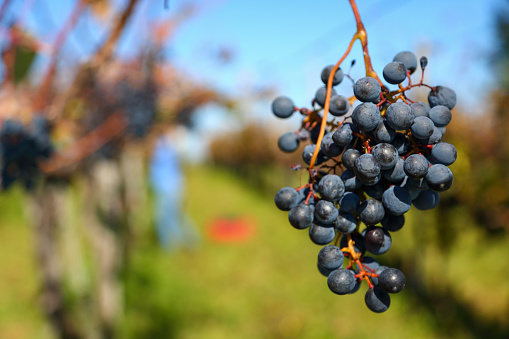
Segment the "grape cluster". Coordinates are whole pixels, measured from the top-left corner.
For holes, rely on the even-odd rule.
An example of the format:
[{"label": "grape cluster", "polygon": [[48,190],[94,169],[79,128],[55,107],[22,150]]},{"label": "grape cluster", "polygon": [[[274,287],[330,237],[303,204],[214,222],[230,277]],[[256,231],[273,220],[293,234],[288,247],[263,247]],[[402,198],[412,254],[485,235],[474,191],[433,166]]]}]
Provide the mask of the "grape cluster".
[{"label": "grape cluster", "polygon": [[[272,103],[272,111],[278,118],[288,118],[298,111],[303,117],[301,128],[297,131],[284,133],[278,140],[278,146],[284,152],[296,152],[300,143],[307,142],[301,154],[310,178],[306,184],[298,188],[284,187],[275,194],[275,204],[280,210],[287,211],[290,224],[298,230],[308,229],[311,242],[324,247],[318,253],[318,271],[327,278],[327,285],[333,293],[342,295],[357,292],[363,279],[367,281],[369,288],[365,295],[365,303],[370,310],[378,313],[386,311],[390,304],[390,294],[400,292],[405,286],[405,277],[400,270],[381,265],[366,253],[378,256],[386,253],[392,246],[391,232],[399,231],[405,224],[404,214],[413,206],[421,211],[437,207],[440,192],[448,190],[453,182],[453,175],[448,166],[455,162],[458,153],[453,145],[441,140],[452,117],[451,109],[457,104],[454,90],[441,86],[432,87],[422,83],[428,58],[420,58],[421,81],[412,85],[411,75],[418,67],[418,61],[413,53],[405,51],[398,54],[383,70],[383,77],[387,83],[400,86],[392,91],[376,77],[365,77],[353,82],[354,97],[348,98],[331,89],[329,111],[334,118],[324,121],[327,87],[319,87],[310,108],[297,108],[289,97],[276,97]],[[416,86],[430,87],[428,102],[415,102],[407,97],[407,91]],[[321,73],[321,79],[326,85],[333,67],[326,66]],[[333,78],[332,86],[340,84],[345,76],[339,68]],[[319,145],[322,122],[326,127]],[[300,169],[301,165],[294,165],[292,169]],[[407,79],[408,85],[401,85]],[[352,107],[358,99],[359,104]]]},{"label": "grape cluster", "polygon": [[42,158],[49,158],[53,151],[53,147],[50,140],[50,123],[46,118],[40,115],[35,115],[30,126],[26,127],[18,120],[11,119],[4,121],[0,130],[1,156],[2,156],[1,173],[1,185],[3,189],[8,189],[17,179],[28,189],[33,188],[37,176],[40,172],[38,160]]}]

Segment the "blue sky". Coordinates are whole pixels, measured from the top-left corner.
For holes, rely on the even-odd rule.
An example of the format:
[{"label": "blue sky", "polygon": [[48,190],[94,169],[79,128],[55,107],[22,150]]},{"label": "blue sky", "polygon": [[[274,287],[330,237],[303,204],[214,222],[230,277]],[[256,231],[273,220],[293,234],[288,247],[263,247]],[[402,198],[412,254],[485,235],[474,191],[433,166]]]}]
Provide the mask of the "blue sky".
[{"label": "blue sky", "polygon": [[[120,54],[127,56],[137,53],[143,45],[144,36],[151,22],[177,16],[181,7],[190,3],[195,3],[199,11],[179,28],[174,39],[167,44],[166,52],[171,61],[199,82],[208,83],[232,95],[248,95],[250,89],[274,86],[279,94],[289,95],[299,107],[308,105],[316,90],[321,84],[319,74],[324,66],[335,63],[343,53],[355,31],[355,24],[352,12],[347,0],[306,1],[302,0],[202,0],[192,1],[170,0],[170,10],[164,10],[163,0],[142,0],[135,17],[123,38],[119,50]],[[494,12],[508,1],[498,0],[469,1],[465,0],[392,1],[384,0],[358,0],[358,7],[369,36],[369,47],[375,69],[379,74],[386,63],[390,62],[395,54],[403,50],[414,51],[418,56],[425,55],[430,59],[425,78],[430,85],[444,85],[457,90],[460,106],[473,114],[479,113],[493,85],[494,72],[490,67],[490,55],[495,45],[493,25]],[[13,0],[9,17],[17,16],[25,8],[24,20],[32,31],[51,42],[75,1],[61,0]],[[84,61],[104,35],[109,23],[101,23],[90,16],[80,22],[64,50],[68,62]],[[268,118],[270,102],[251,102],[246,105],[246,114]],[[351,75],[357,79],[364,76],[361,49],[357,44],[347,61],[356,59],[357,63]],[[226,65],[220,64],[215,56],[217,51],[224,47],[233,50],[234,60]],[[51,13],[52,19],[46,22],[37,19],[42,10]],[[351,84],[342,83],[338,91],[347,95],[351,94]],[[204,120],[214,125],[216,109],[214,114],[204,114]],[[117,7],[123,6],[127,0],[113,0]]]}]

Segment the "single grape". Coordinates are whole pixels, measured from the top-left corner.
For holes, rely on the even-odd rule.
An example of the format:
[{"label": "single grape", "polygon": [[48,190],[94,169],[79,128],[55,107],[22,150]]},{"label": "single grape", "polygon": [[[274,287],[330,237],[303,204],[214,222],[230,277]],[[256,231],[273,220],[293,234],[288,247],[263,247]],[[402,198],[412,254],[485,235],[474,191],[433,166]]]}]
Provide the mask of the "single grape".
[{"label": "single grape", "polygon": [[428,160],[424,156],[420,154],[411,154],[404,162],[404,170],[406,174],[410,177],[415,179],[419,179],[425,177],[428,172],[429,164]]},{"label": "single grape", "polygon": [[[442,137],[442,133],[438,127],[434,126],[433,132],[432,135],[427,138],[423,139],[419,139],[419,141],[421,144],[428,145],[433,145],[441,141]],[[441,127],[444,128],[445,130],[445,127]]]},{"label": "single grape", "polygon": [[432,149],[431,154],[431,158],[434,164],[442,164],[448,166],[454,163],[457,157],[457,153],[456,148],[452,144],[445,142],[440,142],[435,145]]},{"label": "single grape", "polygon": [[389,293],[397,293],[404,289],[406,281],[404,274],[399,270],[395,268],[389,268],[380,273],[378,280],[378,285],[384,290]]},{"label": "single grape", "polygon": [[386,114],[386,120],[390,127],[396,130],[405,130],[411,127],[414,120],[414,116],[410,106],[402,102],[396,102],[388,107]]},{"label": "single grape", "polygon": [[333,203],[329,201],[323,200],[321,200],[316,203],[315,208],[315,216],[316,220],[328,225],[332,224],[337,217],[339,213],[339,211]]},{"label": "single grape", "polygon": [[345,187],[345,191],[350,192],[354,192],[361,188],[363,185],[361,181],[356,177],[354,172],[352,170],[348,169],[341,174],[341,179],[343,180]]},{"label": "single grape", "polygon": [[297,229],[305,229],[310,226],[313,222],[314,218],[314,207],[312,206],[301,203],[292,208],[289,213],[288,216],[289,221],[292,226]]},{"label": "single grape", "polygon": [[387,212],[393,215],[401,215],[407,212],[411,207],[412,201],[410,196],[407,190],[398,186],[392,186],[383,193],[382,200],[383,205]]},{"label": "single grape", "polygon": [[285,96],[280,96],[276,98],[275,98],[272,103],[272,110],[274,114],[275,115],[280,118],[288,118],[292,115],[295,110],[295,106],[292,100],[289,98]]},{"label": "single grape", "polygon": [[406,176],[404,169],[404,160],[400,157],[397,161],[395,166],[393,168],[386,170],[382,170],[382,174],[385,179],[389,182],[393,184],[398,184],[402,182],[402,181]]},{"label": "single grape", "polygon": [[386,311],[390,306],[390,295],[378,286],[374,286],[373,288],[368,289],[365,295],[365,302],[368,308],[372,311],[376,313],[382,313]]},{"label": "single grape", "polygon": [[363,231],[364,235],[364,243],[366,250],[367,250],[375,255],[381,255],[387,252],[390,248],[392,244],[392,239],[388,231],[381,227],[370,226]]},{"label": "single grape", "polygon": [[[303,149],[302,158],[305,163],[309,165],[312,159],[316,146],[315,144],[310,144],[312,145],[308,145]],[[319,151],[315,164],[318,165],[325,161],[326,159],[322,151]]]},{"label": "single grape", "polygon": [[401,62],[397,61],[393,61],[386,65],[383,70],[383,76],[386,81],[391,84],[399,84],[405,80],[407,76],[407,69],[405,65]]},{"label": "single grape", "polygon": [[354,85],[354,94],[356,98],[362,102],[377,102],[380,98],[381,90],[381,86],[375,78],[369,77],[365,77],[356,81]]},{"label": "single grape", "polygon": [[412,103],[410,106],[414,115],[415,118],[422,116],[429,117],[430,108],[429,104],[428,104],[424,102],[415,102],[417,103]]},{"label": "single grape", "polygon": [[430,189],[434,190],[439,192],[448,190],[452,186],[453,182],[453,175],[450,169],[444,165],[440,164],[436,164],[431,166],[426,176],[426,180]]},{"label": "single grape", "polygon": [[324,227],[319,225],[315,223],[312,223],[309,229],[309,235],[312,242],[318,245],[326,245],[333,241],[335,237],[335,229],[332,227]]},{"label": "single grape", "polygon": [[405,134],[397,132],[394,139],[390,144],[394,145],[399,155],[403,155],[407,153],[410,149],[411,148],[411,144],[408,138]]},{"label": "single grape", "polygon": [[340,268],[342,265],[344,260],[344,256],[342,252],[339,247],[333,245],[324,246],[320,251],[318,255],[318,263],[320,266],[329,270],[334,270]]},{"label": "single grape", "polygon": [[356,229],[357,225],[356,219],[353,215],[349,213],[343,214],[340,213],[334,223],[334,227],[340,232],[344,234],[348,234],[353,232]]},{"label": "single grape", "polygon": [[355,160],[354,167],[354,173],[362,182],[364,178],[371,179],[375,178],[379,175],[381,170],[380,165],[377,161],[375,157],[371,154],[366,153],[361,155]]},{"label": "single grape", "polygon": [[355,125],[359,130],[364,131],[370,131],[376,128],[381,118],[380,112],[377,106],[370,102],[364,102],[357,106],[353,111],[352,116],[352,120]]},{"label": "single grape", "polygon": [[350,292],[354,289],[356,281],[353,271],[346,269],[340,269],[332,271],[328,277],[327,282],[329,289],[334,293],[340,295],[348,294]]},{"label": "single grape", "polygon": [[408,70],[412,73],[416,70],[417,66],[417,59],[414,53],[413,53],[409,51],[401,51],[403,52],[399,52],[394,58],[393,61],[401,62],[405,65],[407,70]]},{"label": "single grape", "polygon": [[297,136],[296,133],[292,132],[287,132],[283,134],[282,134],[278,140],[278,146],[281,151],[288,153],[294,152],[298,148],[299,144],[299,141]]},{"label": "single grape", "polygon": [[384,217],[385,213],[383,206],[378,200],[372,199],[368,199],[361,203],[358,212],[358,217],[364,224],[369,225],[375,225],[381,221]]},{"label": "single grape", "polygon": [[399,158],[398,153],[395,147],[388,143],[379,143],[373,147],[371,152],[376,161],[379,165],[381,170],[386,170],[394,168]]},{"label": "single grape", "polygon": [[353,213],[355,213],[360,205],[360,199],[357,194],[350,192],[345,192],[339,201],[340,207],[340,212]]},{"label": "single grape", "polygon": [[[327,88],[325,86],[321,86],[317,91],[315,95],[315,99],[316,103],[322,107],[326,106],[325,105]],[[331,98],[337,94],[334,88],[332,88],[331,91]]]},{"label": "single grape", "polygon": [[456,104],[457,100],[455,92],[451,89],[447,87],[441,86],[436,86],[435,89],[431,90],[428,95],[428,101],[431,107],[441,105],[446,107],[452,110]]},{"label": "single grape", "polygon": [[379,200],[382,198],[384,192],[387,188],[386,184],[379,181],[379,182],[374,185],[364,187],[364,191],[372,198]]},{"label": "single grape", "polygon": [[452,114],[450,110],[450,109],[445,106],[439,105],[440,106],[435,106],[431,108],[430,112],[429,117],[433,122],[435,126],[439,127],[443,127],[447,125],[448,125],[452,118]]},{"label": "single grape", "polygon": [[335,143],[332,138],[333,134],[334,133],[328,133],[326,134],[325,134],[322,140],[322,145],[321,150],[324,156],[331,158],[338,156],[343,152],[343,147],[340,146]]},{"label": "single grape", "polygon": [[[390,267],[384,266],[378,266],[375,270],[375,274],[379,275],[385,270],[389,268]],[[371,282],[375,285],[378,285],[378,277],[370,277]]]},{"label": "single grape", "polygon": [[290,210],[297,205],[298,201],[298,195],[296,190],[292,187],[284,187],[277,192],[275,196],[275,203],[277,207],[281,210],[285,211],[289,211]]},{"label": "single grape", "polygon": [[420,192],[417,198],[413,200],[413,205],[419,210],[429,210],[434,208],[438,205],[439,201],[439,193],[433,191],[429,189]]},{"label": "single grape", "polygon": [[341,95],[335,95],[331,97],[330,102],[329,112],[333,115],[336,116],[342,116],[349,112],[350,106],[350,104],[347,98]]},{"label": "single grape", "polygon": [[415,118],[413,123],[411,127],[411,131],[413,136],[419,139],[424,139],[428,138],[432,135],[435,128],[435,126],[432,120],[427,117],[421,116]]},{"label": "single grape", "polygon": [[[322,82],[326,85],[328,84],[328,80],[333,69],[334,65],[329,65],[324,68],[321,73],[321,78]],[[332,86],[335,86],[341,83],[342,79],[343,81],[344,74],[341,68],[338,68],[334,75],[333,79]]]},{"label": "single grape", "polygon": [[356,160],[361,156],[361,154],[358,150],[354,149],[347,149],[343,154],[341,158],[341,160],[344,166],[348,169],[352,170],[354,169]]},{"label": "single grape", "polygon": [[322,199],[330,201],[338,201],[341,197],[345,191],[344,184],[340,177],[334,174],[328,174],[321,179],[318,185],[318,191],[321,195]]},{"label": "single grape", "polygon": [[381,143],[389,143],[393,141],[395,137],[396,133],[394,129],[388,125],[388,124],[385,119],[381,119],[377,126],[372,132],[374,138],[376,142]]},{"label": "single grape", "polygon": [[353,138],[353,132],[357,132],[358,134],[358,130],[353,123],[350,123],[346,122],[348,123],[343,123],[339,128],[339,129],[334,132],[332,137],[335,143],[340,146],[344,146],[343,147],[348,145],[352,142]]},{"label": "single grape", "polygon": [[381,222],[382,226],[387,230],[391,232],[395,232],[400,230],[404,225],[405,221],[405,219],[404,215],[393,215],[387,212]]},{"label": "single grape", "polygon": [[330,276],[328,275],[334,270],[325,269],[327,268],[321,267],[317,262],[317,267],[320,273],[321,274],[326,277]]}]

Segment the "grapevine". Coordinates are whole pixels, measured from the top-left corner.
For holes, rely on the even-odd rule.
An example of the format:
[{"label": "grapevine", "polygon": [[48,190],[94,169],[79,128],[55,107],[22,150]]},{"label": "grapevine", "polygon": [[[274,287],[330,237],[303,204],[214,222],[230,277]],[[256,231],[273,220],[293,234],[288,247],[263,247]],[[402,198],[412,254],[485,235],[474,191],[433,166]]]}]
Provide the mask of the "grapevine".
[{"label": "grapevine", "polygon": [[[349,0],[356,21],[357,29],[344,53],[335,65],[325,66],[320,75],[325,86],[319,88],[311,102],[311,107],[296,107],[292,99],[280,95],[272,103],[272,110],[276,117],[285,119],[297,112],[303,117],[298,131],[284,133],[278,140],[278,146],[284,152],[295,152],[302,142],[310,142],[303,149],[302,158],[307,167],[295,163],[291,170],[301,170],[308,173],[308,182],[299,187],[284,187],[276,193],[275,204],[280,210],[287,211],[290,224],[297,229],[308,229],[311,242],[324,247],[318,252],[318,271],[327,278],[328,287],[333,293],[341,295],[356,293],[364,280],[368,286],[364,301],[370,310],[377,313],[385,312],[390,306],[390,294],[397,293],[404,289],[406,281],[404,274],[398,269],[379,265],[377,260],[365,254],[382,255],[390,250],[392,243],[391,233],[401,230],[405,223],[404,215],[413,206],[420,210],[432,209],[439,204],[439,193],[447,190],[453,185],[453,175],[448,166],[455,162],[457,156],[456,147],[441,140],[452,117],[451,111],[456,104],[456,94],[452,89],[442,86],[430,86],[423,81],[428,60],[424,55],[419,61],[413,52],[401,51],[383,68],[383,82],[373,68],[368,47],[368,37],[354,0]],[[362,45],[366,76],[356,81],[340,68],[358,39]],[[428,103],[413,101],[407,92],[416,86],[429,88]],[[345,76],[352,80],[354,96],[348,97],[338,94],[334,87],[341,83]],[[413,82],[411,77],[420,68],[419,81]],[[390,89],[389,85],[397,85],[396,89]],[[334,119],[328,119],[329,112]]]}]

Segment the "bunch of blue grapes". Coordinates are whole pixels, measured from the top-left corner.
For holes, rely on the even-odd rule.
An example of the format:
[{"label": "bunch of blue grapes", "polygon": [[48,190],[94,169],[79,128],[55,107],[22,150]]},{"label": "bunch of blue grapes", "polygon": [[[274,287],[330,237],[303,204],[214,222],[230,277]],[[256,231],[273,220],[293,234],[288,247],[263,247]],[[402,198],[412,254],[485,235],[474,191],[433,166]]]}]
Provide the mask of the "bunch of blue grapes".
[{"label": "bunch of blue grapes", "polygon": [[[302,150],[302,160],[306,165],[295,164],[292,168],[306,170],[309,175],[308,182],[300,187],[284,187],[275,194],[275,204],[280,210],[287,211],[290,224],[298,230],[308,229],[311,241],[322,247],[318,254],[317,264],[319,272],[326,277],[328,286],[333,293],[341,295],[354,293],[359,290],[362,280],[366,281],[369,287],[365,295],[365,303],[371,311],[379,313],[386,311],[390,305],[390,294],[401,292],[405,286],[405,276],[400,270],[380,265],[370,254],[380,256],[389,251],[392,245],[391,233],[401,230],[405,223],[405,214],[413,206],[419,210],[433,209],[439,202],[439,193],[448,190],[453,183],[453,175],[448,166],[455,162],[457,155],[455,146],[442,140],[452,116],[451,110],[456,104],[455,91],[443,86],[432,87],[423,83],[427,57],[420,58],[421,77],[419,83],[412,83],[411,75],[418,67],[418,60],[413,53],[405,51],[397,54],[383,70],[383,77],[390,85],[398,85],[398,89],[392,91],[377,78],[367,76],[356,81],[347,75],[352,81],[354,96],[348,99],[332,88],[329,104],[329,112],[334,118],[327,121],[321,144],[317,144],[320,135],[327,90],[326,86],[319,87],[312,101],[311,108],[297,108],[289,97],[276,97],[272,103],[272,111],[279,118],[288,118],[298,112],[303,118],[300,130],[284,133],[277,142],[282,152],[295,152],[301,143],[307,144]],[[407,90],[419,86],[430,88],[427,102],[415,102],[407,97]],[[339,67],[333,78],[332,86],[339,85],[346,76]],[[321,73],[322,83],[327,84],[333,66],[326,66]],[[317,146],[319,151],[312,162]],[[408,85],[401,84],[406,80]]]},{"label": "bunch of blue grapes", "polygon": [[18,181],[27,189],[33,189],[37,178],[41,172],[39,165],[40,160],[49,158],[53,152],[53,147],[50,138],[50,131],[51,127],[49,121],[41,115],[35,115],[29,126],[24,126],[19,120],[13,119],[5,120],[2,125],[0,132],[1,166],[1,188],[8,189],[14,182]]}]

